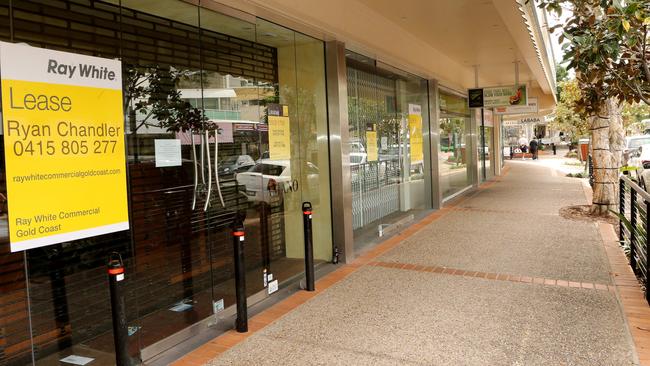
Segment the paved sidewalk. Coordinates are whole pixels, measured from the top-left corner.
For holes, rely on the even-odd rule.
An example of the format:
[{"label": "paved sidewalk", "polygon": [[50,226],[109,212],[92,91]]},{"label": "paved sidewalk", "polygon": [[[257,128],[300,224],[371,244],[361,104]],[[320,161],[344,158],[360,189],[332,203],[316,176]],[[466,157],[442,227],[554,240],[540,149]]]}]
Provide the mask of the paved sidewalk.
[{"label": "paved sidewalk", "polygon": [[395,239],[391,250],[371,253],[347,272],[345,278],[325,283],[317,296],[302,294],[302,303],[293,310],[278,310],[282,317],[273,321],[260,318],[253,328],[262,328],[250,337],[235,339],[236,346],[223,349],[212,365],[631,365],[639,361],[610,276],[610,265],[597,224],[563,219],[557,213],[562,206],[587,203],[580,179],[563,177],[545,164],[511,161],[507,175],[451,208],[431,216],[430,223],[416,225],[419,230],[404,240]]}]

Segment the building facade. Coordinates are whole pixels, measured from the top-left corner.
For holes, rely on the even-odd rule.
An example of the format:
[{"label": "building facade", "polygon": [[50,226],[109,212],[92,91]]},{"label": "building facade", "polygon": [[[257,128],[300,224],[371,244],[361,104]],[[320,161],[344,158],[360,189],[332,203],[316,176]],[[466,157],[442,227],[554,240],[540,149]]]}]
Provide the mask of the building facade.
[{"label": "building facade", "polygon": [[[326,268],[335,258],[346,263],[370,246],[499,174],[502,166],[502,118],[485,109],[469,109],[467,88],[525,83],[540,102],[541,113],[554,107],[554,68],[543,14],[529,4],[512,0],[428,2],[420,1],[401,9],[391,1],[268,1],[0,0],[0,41],[115,60],[121,62],[129,220],[130,229],[16,252],[9,251],[9,207],[35,202],[15,202],[7,192],[4,154],[0,170],[0,192],[3,203],[0,219],[0,365],[57,364],[70,354],[92,358],[95,365],[115,362],[106,263],[112,253],[119,253],[126,266],[125,287],[130,356],[147,363],[228,317],[235,305],[234,258],[230,228],[236,217],[243,219],[246,231],[245,254],[248,306],[277,295],[269,292],[269,283],[277,280],[280,288],[295,287],[304,274],[302,203],[312,203],[315,265]],[[180,160],[175,164],[161,165],[158,147],[171,140],[179,141]],[[205,121],[200,129],[185,129],[183,123],[197,110]]]}]

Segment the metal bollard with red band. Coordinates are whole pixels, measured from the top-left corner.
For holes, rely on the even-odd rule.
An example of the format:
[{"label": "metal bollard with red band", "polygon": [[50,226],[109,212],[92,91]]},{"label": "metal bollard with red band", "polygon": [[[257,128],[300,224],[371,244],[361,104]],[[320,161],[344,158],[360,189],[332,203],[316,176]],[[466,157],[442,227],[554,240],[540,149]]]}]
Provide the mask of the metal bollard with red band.
[{"label": "metal bollard with red band", "polygon": [[125,268],[120,254],[115,252],[110,255],[107,266],[108,270],[111,306],[116,363],[117,366],[128,366],[132,364],[128,353],[128,330],[127,325],[125,300],[123,290],[123,282],[125,278]]},{"label": "metal bollard with red band", "polygon": [[235,219],[232,226],[232,234],[234,250],[235,268],[236,302],[237,311],[236,326],[237,332],[243,333],[248,331],[247,301],[246,294],[246,273],[244,253],[245,231],[242,218],[238,215]]},{"label": "metal bollard with red band", "polygon": [[305,202],[302,204],[303,218],[304,238],[305,252],[304,250],[305,260],[305,278],[306,276],[305,290],[310,291],[315,291],[315,282],[313,250],[312,223],[312,206],[310,202]]}]

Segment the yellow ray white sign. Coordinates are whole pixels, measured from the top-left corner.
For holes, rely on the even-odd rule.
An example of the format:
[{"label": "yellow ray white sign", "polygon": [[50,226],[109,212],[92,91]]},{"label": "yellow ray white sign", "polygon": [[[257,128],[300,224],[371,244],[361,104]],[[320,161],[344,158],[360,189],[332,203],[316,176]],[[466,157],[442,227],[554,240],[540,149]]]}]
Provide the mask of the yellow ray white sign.
[{"label": "yellow ray white sign", "polygon": [[122,98],[121,65],[119,61],[0,42],[0,70],[3,112],[2,116],[6,169],[9,233],[12,252],[34,248],[129,229],[128,216]]}]

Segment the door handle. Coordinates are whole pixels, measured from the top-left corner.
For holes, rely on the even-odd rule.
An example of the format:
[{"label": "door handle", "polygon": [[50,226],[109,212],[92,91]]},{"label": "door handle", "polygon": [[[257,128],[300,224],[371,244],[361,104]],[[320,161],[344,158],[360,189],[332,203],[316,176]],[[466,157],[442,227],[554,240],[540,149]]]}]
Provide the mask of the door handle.
[{"label": "door handle", "polygon": [[205,179],[205,167],[204,163],[205,157],[205,143],[207,143],[204,139],[203,135],[202,135],[200,129],[199,132],[200,139],[201,145],[201,147],[200,152],[201,150],[200,159],[201,177],[202,183],[204,186],[206,182]]},{"label": "door handle", "polygon": [[193,186],[193,193],[192,208],[192,212],[196,207],[198,184],[198,175],[197,158],[195,146],[194,135],[194,130],[190,129],[191,146],[192,160],[194,177]]},{"label": "door handle", "polygon": [[226,208],[225,207],[225,205],[224,201],[220,187],[220,184],[218,170],[218,129],[215,129],[215,147],[214,152],[215,158],[215,164],[214,168],[215,172],[215,180],[219,197],[222,207]]},{"label": "door handle", "polygon": [[204,207],[204,211],[207,211],[210,201],[212,185],[212,173],[210,157],[209,144],[209,131],[206,129],[204,133],[205,137],[205,149],[202,148],[202,154],[203,152],[207,153],[207,162],[208,178],[207,182],[208,182],[207,194],[205,203]]}]

